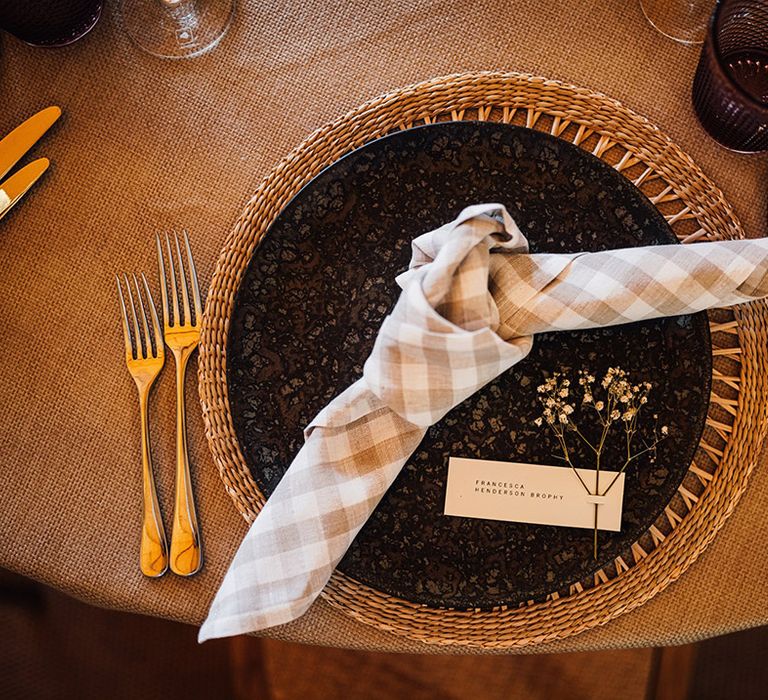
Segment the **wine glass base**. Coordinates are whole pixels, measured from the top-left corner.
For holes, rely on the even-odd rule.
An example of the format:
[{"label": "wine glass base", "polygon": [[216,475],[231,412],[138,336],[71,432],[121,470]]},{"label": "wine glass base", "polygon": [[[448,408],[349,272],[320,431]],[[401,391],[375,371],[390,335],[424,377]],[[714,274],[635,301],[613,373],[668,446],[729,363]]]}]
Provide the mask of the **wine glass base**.
[{"label": "wine glass base", "polygon": [[146,52],[155,56],[168,59],[180,59],[197,57],[215,48],[225,35],[231,24],[235,13],[235,0],[122,0],[120,13],[123,27],[133,43]]},{"label": "wine glass base", "polygon": [[703,44],[706,34],[709,17],[712,9],[705,0],[699,0],[695,2],[675,2],[671,0],[663,0],[659,2],[653,2],[649,0],[640,0],[640,6],[644,16],[651,26],[662,35],[681,44],[690,46]]}]

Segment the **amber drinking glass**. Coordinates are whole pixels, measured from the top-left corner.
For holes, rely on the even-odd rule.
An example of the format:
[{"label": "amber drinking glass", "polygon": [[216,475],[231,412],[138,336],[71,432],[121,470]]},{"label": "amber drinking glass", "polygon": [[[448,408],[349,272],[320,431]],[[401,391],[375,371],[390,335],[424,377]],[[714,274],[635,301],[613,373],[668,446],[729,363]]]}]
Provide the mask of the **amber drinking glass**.
[{"label": "amber drinking glass", "polygon": [[768,150],[768,3],[764,0],[720,0],[713,14],[694,79],[692,92],[694,109],[702,125],[709,134],[725,147],[738,152],[753,153]]}]

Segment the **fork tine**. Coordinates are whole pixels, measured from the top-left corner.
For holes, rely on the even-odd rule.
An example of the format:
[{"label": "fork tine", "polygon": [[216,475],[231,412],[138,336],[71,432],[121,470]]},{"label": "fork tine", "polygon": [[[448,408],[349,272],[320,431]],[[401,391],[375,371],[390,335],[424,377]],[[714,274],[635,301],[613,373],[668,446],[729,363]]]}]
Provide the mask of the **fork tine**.
[{"label": "fork tine", "polygon": [[126,274],[123,274],[130,304],[132,320],[133,322],[134,336],[136,343],[136,358],[139,358],[143,353],[142,345],[137,317],[135,309],[135,305],[128,278]]},{"label": "fork tine", "polygon": [[159,275],[161,291],[161,300],[164,325],[170,325],[170,321],[168,309],[168,296],[166,284],[165,265],[164,267],[163,251],[159,235],[156,231],[156,239],[158,259]]},{"label": "fork tine", "polygon": [[144,332],[144,336],[146,348],[143,355],[144,359],[153,354],[150,339],[149,327],[145,308],[140,288],[135,274],[134,272],[133,278],[136,294],[139,304],[142,327]]},{"label": "fork tine", "polygon": [[121,317],[124,336],[126,355],[133,358],[133,350],[132,341],[129,329],[126,307],[119,276],[115,275],[119,297],[121,310]]},{"label": "fork tine", "polygon": [[200,323],[202,314],[201,299],[197,274],[188,238],[188,234],[185,228],[183,233],[186,250],[190,271],[190,275],[195,311],[195,323],[196,325]]},{"label": "fork tine", "polygon": [[178,295],[176,279],[176,273],[173,260],[173,256],[167,231],[165,235],[167,251],[169,258],[169,265],[171,284],[171,288],[173,297],[174,325],[179,326],[182,324],[179,316],[179,310]]},{"label": "fork tine", "polygon": [[184,325],[191,325],[191,315],[186,274],[180,249],[178,237],[177,233],[174,230],[175,244],[176,250],[180,274],[180,282],[184,311]]},{"label": "fork tine", "polygon": [[155,352],[154,357],[158,357],[163,350],[163,339],[160,329],[159,322],[154,301],[152,296],[144,273],[140,273],[148,300],[152,321]]}]

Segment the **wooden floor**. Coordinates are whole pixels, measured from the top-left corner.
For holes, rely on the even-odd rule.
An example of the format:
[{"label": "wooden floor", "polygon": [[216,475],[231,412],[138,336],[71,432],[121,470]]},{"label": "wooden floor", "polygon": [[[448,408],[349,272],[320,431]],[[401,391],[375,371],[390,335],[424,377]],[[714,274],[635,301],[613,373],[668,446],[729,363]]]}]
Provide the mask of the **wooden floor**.
[{"label": "wooden floor", "polygon": [[322,700],[330,698],[343,698],[351,700],[429,699],[460,700],[476,698],[487,700],[522,698],[533,700],[559,698],[579,699],[623,697],[627,700],[643,700],[651,662],[651,651],[627,651],[551,656],[506,656],[492,657],[422,656],[370,653],[315,648],[267,641],[260,646],[267,685],[267,689],[255,687],[240,697],[259,697],[259,692],[277,700]]},{"label": "wooden floor", "polygon": [[566,655],[476,657],[466,656],[421,656],[369,653],[297,645],[245,637],[196,645],[196,630],[184,625],[93,608],[27,580],[0,571],[0,698],[77,698],[83,700],[108,698],[179,699],[222,698],[265,700],[382,700],[406,698],[410,700],[483,698],[568,700],[674,698],[748,700],[764,697],[768,675],[768,631],[759,630],[661,654],[653,650],[628,650]]}]

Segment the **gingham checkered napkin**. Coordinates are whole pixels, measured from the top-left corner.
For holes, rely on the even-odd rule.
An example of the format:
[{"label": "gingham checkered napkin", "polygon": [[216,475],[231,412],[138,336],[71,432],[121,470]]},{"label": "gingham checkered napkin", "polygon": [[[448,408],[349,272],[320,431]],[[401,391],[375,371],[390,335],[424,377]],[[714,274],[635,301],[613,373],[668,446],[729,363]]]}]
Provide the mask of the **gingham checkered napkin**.
[{"label": "gingham checkered napkin", "polygon": [[247,534],[224,579],[199,634],[199,641],[257,630],[288,622],[303,614],[326,584],[333,570],[428,428],[463,400],[528,354],[535,332],[593,327],[679,314],[748,301],[768,294],[768,239],[660,246],[576,254],[528,254],[528,243],[503,206],[490,204],[466,208],[456,220],[414,240],[410,269],[397,278],[403,293],[381,328],[361,378],[324,408],[305,430],[305,443]]}]

